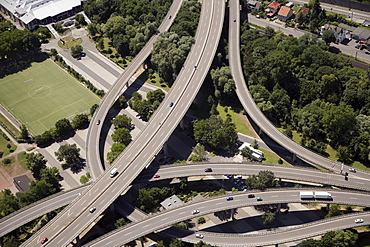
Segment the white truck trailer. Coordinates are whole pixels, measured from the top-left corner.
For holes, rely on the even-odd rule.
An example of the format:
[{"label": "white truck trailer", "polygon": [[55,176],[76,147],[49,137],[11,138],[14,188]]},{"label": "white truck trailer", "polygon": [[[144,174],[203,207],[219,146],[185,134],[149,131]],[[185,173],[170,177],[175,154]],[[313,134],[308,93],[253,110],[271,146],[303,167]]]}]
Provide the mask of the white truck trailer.
[{"label": "white truck trailer", "polygon": [[313,201],[314,197],[314,192],[310,191],[301,191],[300,194],[300,198],[303,199],[312,199]]},{"label": "white truck trailer", "polygon": [[332,198],[331,194],[327,192],[323,192],[319,191],[320,192],[315,192],[315,198],[320,200],[324,199],[325,200],[331,200]]}]

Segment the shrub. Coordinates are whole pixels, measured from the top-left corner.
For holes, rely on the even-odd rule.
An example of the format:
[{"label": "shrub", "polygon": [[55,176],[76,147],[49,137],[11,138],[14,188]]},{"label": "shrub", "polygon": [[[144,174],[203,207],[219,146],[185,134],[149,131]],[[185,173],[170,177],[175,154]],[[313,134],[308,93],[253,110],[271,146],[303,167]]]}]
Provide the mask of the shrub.
[{"label": "shrub", "polygon": [[283,160],[280,158],[279,157],[278,164],[283,164]]},{"label": "shrub", "polygon": [[198,218],[197,222],[198,224],[202,224],[206,222],[205,218],[203,217],[199,217],[201,218]]},{"label": "shrub", "polygon": [[9,158],[5,158],[2,162],[5,164],[10,164],[11,163],[11,159]]}]

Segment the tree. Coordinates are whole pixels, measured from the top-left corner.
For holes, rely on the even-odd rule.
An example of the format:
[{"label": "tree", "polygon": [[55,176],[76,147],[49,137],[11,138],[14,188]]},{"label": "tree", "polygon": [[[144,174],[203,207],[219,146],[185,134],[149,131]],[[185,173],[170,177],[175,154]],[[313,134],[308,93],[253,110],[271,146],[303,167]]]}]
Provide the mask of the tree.
[{"label": "tree", "polygon": [[127,146],[121,143],[114,143],[111,148],[111,151],[107,153],[107,161],[111,164],[122,152],[126,147]]},{"label": "tree", "polygon": [[39,180],[41,181],[32,181],[31,184],[29,191],[21,192],[16,193],[16,197],[17,197],[22,207],[28,205],[32,203],[48,196],[58,191],[59,189],[60,188],[55,188],[44,180]]},{"label": "tree", "polygon": [[4,216],[8,215],[17,210],[20,208],[18,200],[12,193],[9,189],[6,189],[2,191],[0,195],[0,218],[3,218]]},{"label": "tree", "polygon": [[269,171],[260,171],[258,175],[259,176],[254,175],[250,176],[246,179],[246,185],[251,189],[255,189],[264,190],[267,188],[279,187],[279,184],[274,175],[273,172]]},{"label": "tree", "polygon": [[111,121],[114,126],[118,129],[119,128],[124,128],[128,129],[131,125],[132,119],[126,115],[124,114],[122,115],[118,115],[115,119]]},{"label": "tree", "polygon": [[114,224],[116,228],[119,228],[124,226],[130,223],[130,221],[129,221],[125,218],[121,218],[117,220],[116,221]]},{"label": "tree", "polygon": [[88,125],[89,121],[88,116],[89,115],[85,114],[81,113],[83,114],[79,114],[74,117],[71,123],[72,128],[74,129],[78,129]]},{"label": "tree", "polygon": [[203,120],[198,120],[193,122],[193,130],[195,139],[203,144],[206,144],[216,151],[220,151],[229,149],[235,145],[237,139],[237,135],[235,125],[231,122],[231,118],[227,118],[225,121],[220,118],[215,116],[211,116],[210,118]]},{"label": "tree", "polygon": [[326,30],[323,34],[322,39],[327,43],[325,44],[330,44],[331,42],[335,42],[336,40],[335,36],[333,31],[329,30]]},{"label": "tree", "polygon": [[207,154],[205,150],[204,146],[198,143],[197,145],[192,148],[192,152],[197,156],[198,156],[200,160],[198,161],[202,161],[206,160],[206,156]]},{"label": "tree", "polygon": [[165,93],[160,89],[156,89],[158,90],[150,91],[148,92],[146,96],[149,101],[153,104],[156,100],[157,101],[161,103],[163,100],[165,96]]},{"label": "tree", "polygon": [[60,34],[62,34],[64,31],[63,27],[61,23],[58,22],[52,25],[55,30]]},{"label": "tree", "polygon": [[71,48],[71,54],[73,58],[75,58],[81,55],[83,51],[83,47],[81,45],[77,45]]},{"label": "tree", "polygon": [[91,106],[90,110],[90,114],[92,117],[94,113],[99,106],[98,104],[95,104]]},{"label": "tree", "polygon": [[40,48],[41,44],[39,40],[39,38],[36,34],[32,33],[27,33],[27,34],[23,36],[23,49],[26,51],[30,51],[34,50],[38,48]]},{"label": "tree", "polygon": [[152,209],[159,206],[161,201],[162,201],[166,198],[174,194],[175,192],[174,188],[170,188],[166,187],[160,188],[155,187],[151,188],[144,188],[139,190],[139,194],[138,198],[141,206],[139,207],[143,210],[150,209]]},{"label": "tree", "polygon": [[197,221],[198,224],[204,224],[206,221],[204,217],[199,217]]},{"label": "tree", "polygon": [[73,131],[72,125],[68,119],[64,118],[64,119],[59,120],[55,123],[56,133],[58,137],[68,134]]},{"label": "tree", "polygon": [[113,141],[122,143],[126,145],[128,145],[131,141],[131,135],[129,130],[125,128],[118,128],[120,129],[116,129],[112,135],[112,137],[111,135]]},{"label": "tree", "polygon": [[320,247],[329,247],[333,246],[338,247],[349,247],[356,246],[356,242],[358,238],[358,234],[355,233],[349,230],[335,230],[337,231],[332,231],[327,233],[321,238],[320,243]]},{"label": "tree", "polygon": [[32,172],[35,179],[40,180],[41,176],[41,171],[46,168],[46,166],[47,160],[45,160],[43,155],[39,153],[31,153],[27,154],[27,153],[25,154],[26,158],[26,162],[27,166]]},{"label": "tree", "polygon": [[77,148],[76,144],[71,144],[73,145],[67,144],[60,146],[57,152],[55,152],[55,156],[56,155],[58,160],[61,161],[65,160],[65,161],[68,165],[75,164],[80,162],[80,148]]},{"label": "tree", "polygon": [[43,168],[40,173],[40,180],[46,181],[47,183],[52,185],[55,189],[54,193],[60,191],[60,188],[61,186],[59,182],[60,180],[60,174],[58,168],[54,167],[49,167],[51,168],[45,167],[47,168]]},{"label": "tree", "polygon": [[76,21],[80,24],[83,25],[87,25],[87,21],[86,23],[84,16],[81,14],[77,14],[75,17]]},{"label": "tree", "polygon": [[180,239],[178,239],[174,238],[176,239],[172,239],[169,245],[169,247],[185,247],[185,243]]},{"label": "tree", "polygon": [[275,219],[275,213],[270,212],[266,212],[261,216],[263,220],[263,225],[266,227],[270,227],[272,226]]},{"label": "tree", "polygon": [[29,135],[28,134],[28,130],[26,126],[22,124],[20,129],[21,129],[20,139],[28,139]]},{"label": "tree", "polygon": [[247,146],[245,147],[240,151],[242,156],[245,158],[250,159],[252,158],[252,150]]},{"label": "tree", "polygon": [[335,217],[336,216],[343,215],[344,213],[340,208],[340,206],[336,204],[330,204],[329,210],[327,214],[326,216],[325,214],[325,218]]}]

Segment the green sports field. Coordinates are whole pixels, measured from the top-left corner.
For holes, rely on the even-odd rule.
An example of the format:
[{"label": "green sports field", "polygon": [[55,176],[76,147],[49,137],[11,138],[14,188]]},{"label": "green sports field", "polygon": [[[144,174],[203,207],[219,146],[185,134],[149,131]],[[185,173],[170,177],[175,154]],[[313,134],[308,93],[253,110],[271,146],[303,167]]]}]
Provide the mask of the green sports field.
[{"label": "green sports field", "polygon": [[63,118],[70,118],[77,114],[88,110],[93,104],[98,103],[100,99],[62,69],[49,59],[39,62],[33,62],[31,66],[25,70],[5,77],[0,80],[0,103],[5,107],[17,118],[35,135],[40,134],[54,126],[55,122]]}]

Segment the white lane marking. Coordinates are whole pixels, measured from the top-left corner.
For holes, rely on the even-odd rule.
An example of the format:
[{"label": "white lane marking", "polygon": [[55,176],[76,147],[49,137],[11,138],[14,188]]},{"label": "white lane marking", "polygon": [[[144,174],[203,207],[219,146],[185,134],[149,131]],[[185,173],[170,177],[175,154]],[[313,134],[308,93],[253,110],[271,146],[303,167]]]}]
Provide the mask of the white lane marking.
[{"label": "white lane marking", "polygon": [[168,217],[165,218],[160,220],[163,221],[164,221],[168,219]]},{"label": "white lane marking", "polygon": [[272,195],[274,196],[270,196],[273,197],[278,197],[278,195]]},{"label": "white lane marking", "polygon": [[55,229],[59,228],[59,225],[58,225],[52,230],[55,231]]},{"label": "white lane marking", "polygon": [[221,202],[220,203],[216,203],[216,205],[220,205],[224,203]]}]

